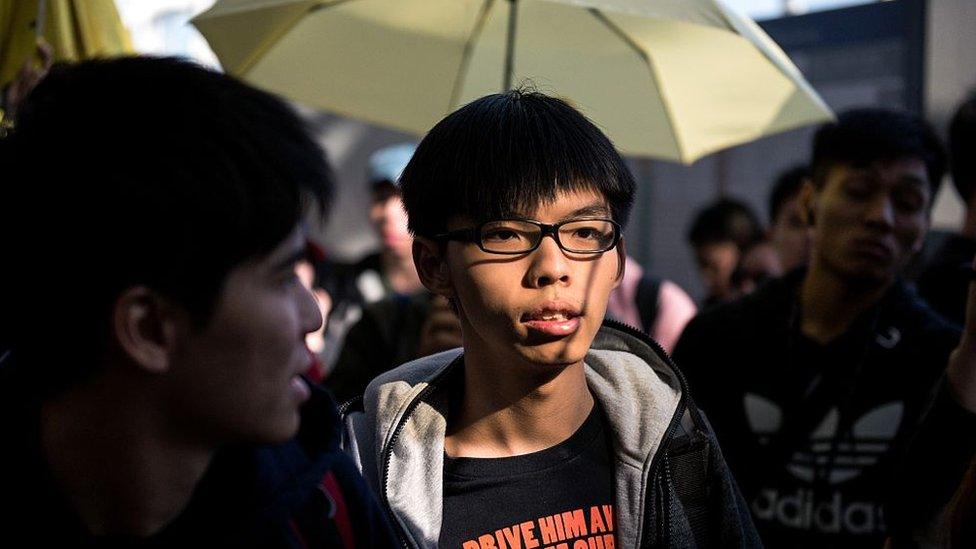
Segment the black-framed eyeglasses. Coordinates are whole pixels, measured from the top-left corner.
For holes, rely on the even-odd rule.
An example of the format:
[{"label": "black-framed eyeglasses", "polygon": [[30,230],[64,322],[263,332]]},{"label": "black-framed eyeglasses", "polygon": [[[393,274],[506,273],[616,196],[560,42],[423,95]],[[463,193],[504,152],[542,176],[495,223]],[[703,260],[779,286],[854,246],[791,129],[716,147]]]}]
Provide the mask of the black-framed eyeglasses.
[{"label": "black-framed eyeglasses", "polygon": [[434,236],[435,239],[443,241],[453,240],[476,243],[481,250],[489,253],[511,255],[525,254],[535,250],[541,243],[543,237],[551,235],[561,249],[567,252],[579,254],[594,254],[606,252],[616,246],[620,238],[620,227],[615,221],[603,218],[570,219],[553,225],[526,219],[509,219],[489,221],[476,226],[452,231]]}]

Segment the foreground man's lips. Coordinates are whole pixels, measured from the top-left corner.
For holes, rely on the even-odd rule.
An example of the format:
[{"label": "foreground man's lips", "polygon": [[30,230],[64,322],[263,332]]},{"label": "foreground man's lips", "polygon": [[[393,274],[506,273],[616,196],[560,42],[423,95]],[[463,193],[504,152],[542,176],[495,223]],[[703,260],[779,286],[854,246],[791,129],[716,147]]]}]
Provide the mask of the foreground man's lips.
[{"label": "foreground man's lips", "polygon": [[289,387],[290,391],[302,402],[306,401],[311,395],[311,390],[304,376],[310,374],[316,363],[315,357],[311,350],[306,348],[309,360],[299,371],[294,374],[290,380]]},{"label": "foreground man's lips", "polygon": [[576,332],[579,328],[580,324],[581,311],[579,307],[567,302],[552,301],[544,304],[522,315],[521,321],[531,330],[550,336],[559,337],[569,335]]},{"label": "foreground man's lips", "polygon": [[304,402],[310,398],[311,394],[311,390],[306,381],[299,375],[296,375],[291,378],[289,387],[290,391],[300,402]]}]

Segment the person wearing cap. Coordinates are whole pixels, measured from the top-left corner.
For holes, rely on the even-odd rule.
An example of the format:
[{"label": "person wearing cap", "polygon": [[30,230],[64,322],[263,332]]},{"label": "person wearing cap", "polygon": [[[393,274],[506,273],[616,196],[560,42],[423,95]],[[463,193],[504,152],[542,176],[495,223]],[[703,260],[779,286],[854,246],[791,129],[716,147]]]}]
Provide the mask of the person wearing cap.
[{"label": "person wearing cap", "polygon": [[400,194],[398,182],[401,173],[412,157],[416,144],[402,143],[382,148],[372,154],[367,165],[367,180],[371,188],[372,198],[368,216],[380,246],[379,251],[360,260],[344,278],[346,287],[330,288],[339,298],[337,308],[331,315],[328,338],[339,339],[338,344],[326,344],[325,349],[339,350],[332,362],[334,367],[325,382],[339,401],[359,395],[373,377],[404,362],[436,352],[460,346],[460,332],[456,317],[446,301],[432,296],[421,284],[412,257],[413,238],[407,227],[407,217]]},{"label": "person wearing cap", "polygon": [[[368,218],[380,244],[380,251],[369,258],[368,268],[364,268],[357,281],[367,301],[379,301],[372,296],[380,295],[384,297],[391,294],[408,295],[423,289],[412,259],[412,237],[407,227],[407,216],[401,199],[397,182],[403,169],[409,161],[416,147],[414,143],[403,143],[378,150],[370,157],[368,167],[372,196]],[[382,295],[376,291],[377,284],[382,285]],[[375,279],[368,273],[377,273]]]},{"label": "person wearing cap", "polygon": [[316,283],[332,296],[333,307],[328,316],[327,328],[324,336],[325,344],[319,358],[327,373],[334,368],[347,332],[362,317],[364,308],[391,296],[403,300],[423,289],[413,265],[411,252],[412,242],[397,185],[399,174],[409,161],[416,146],[412,143],[402,143],[378,149],[369,157],[366,170],[366,182],[370,189],[371,199],[367,214],[380,248],[351,264],[320,262],[316,265]]}]

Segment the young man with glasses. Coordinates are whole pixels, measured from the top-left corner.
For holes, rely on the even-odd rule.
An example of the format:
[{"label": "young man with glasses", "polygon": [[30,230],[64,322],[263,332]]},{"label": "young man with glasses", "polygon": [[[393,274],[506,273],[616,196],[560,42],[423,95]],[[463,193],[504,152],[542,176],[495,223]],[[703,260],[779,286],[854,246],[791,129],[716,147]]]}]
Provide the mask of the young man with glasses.
[{"label": "young man with glasses", "polygon": [[517,91],[481,98],[443,119],[423,140],[400,180],[414,242],[414,260],[425,287],[451,301],[460,320],[464,348],[417,360],[380,376],[370,384],[362,400],[346,409],[347,445],[388,511],[405,546],[471,549],[493,547],[750,547],[758,545],[752,525],[708,427],[690,399],[684,379],[657,344],[635,329],[603,321],[609,295],[622,277],[625,254],[621,232],[633,200],[634,181],[611,143],[594,125],[565,102],[536,93]]}]

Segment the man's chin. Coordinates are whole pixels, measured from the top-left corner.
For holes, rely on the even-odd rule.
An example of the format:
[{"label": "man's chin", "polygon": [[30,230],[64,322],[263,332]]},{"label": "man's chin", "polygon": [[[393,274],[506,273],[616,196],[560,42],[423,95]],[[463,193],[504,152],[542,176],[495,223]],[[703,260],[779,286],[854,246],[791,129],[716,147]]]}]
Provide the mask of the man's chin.
[{"label": "man's chin", "polygon": [[297,435],[300,425],[300,417],[297,410],[293,417],[279,421],[276,425],[269,425],[267,429],[252,442],[259,444],[278,444],[286,442],[292,439]]},{"label": "man's chin", "polygon": [[554,370],[561,370],[580,363],[585,359],[585,352],[580,352],[574,349],[566,348],[545,348],[555,346],[555,344],[550,344],[546,346],[539,345],[527,348],[523,356],[532,364],[539,369]]}]

